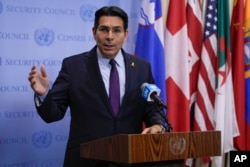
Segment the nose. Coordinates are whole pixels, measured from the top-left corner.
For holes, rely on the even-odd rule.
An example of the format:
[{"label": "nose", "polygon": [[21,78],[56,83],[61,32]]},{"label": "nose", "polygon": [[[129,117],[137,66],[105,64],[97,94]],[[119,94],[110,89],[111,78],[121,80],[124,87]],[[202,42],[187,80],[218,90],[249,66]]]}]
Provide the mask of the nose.
[{"label": "nose", "polygon": [[113,31],[111,30],[109,30],[107,34],[107,38],[109,39],[113,39],[114,35]]},{"label": "nose", "polygon": [[114,34],[112,30],[109,30],[108,34],[107,32],[107,36],[111,38],[112,36],[113,38]]}]

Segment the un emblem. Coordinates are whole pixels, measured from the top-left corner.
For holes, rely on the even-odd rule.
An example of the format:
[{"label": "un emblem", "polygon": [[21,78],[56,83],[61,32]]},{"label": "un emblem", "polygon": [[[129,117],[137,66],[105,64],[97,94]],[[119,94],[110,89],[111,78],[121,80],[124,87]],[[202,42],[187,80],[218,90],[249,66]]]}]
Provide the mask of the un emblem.
[{"label": "un emblem", "polygon": [[3,9],[3,5],[1,1],[0,2],[0,15],[2,13]]},{"label": "un emblem", "polygon": [[169,143],[169,147],[172,154],[183,154],[187,147],[186,146],[186,142],[185,138],[177,136],[175,137],[170,138]]},{"label": "un emblem", "polygon": [[97,7],[92,5],[82,5],[80,9],[80,15],[82,20],[85,21],[94,21],[94,18],[95,12],[97,9]]},{"label": "un emblem", "polygon": [[37,29],[35,32],[34,37],[37,44],[41,46],[47,46],[51,45],[51,44],[54,40],[54,34],[53,30],[46,28],[39,28],[41,29]]},{"label": "un emblem", "polygon": [[32,137],[32,141],[35,147],[40,148],[48,148],[50,145],[52,141],[52,136],[51,132],[45,131],[41,131],[39,132],[35,132]]}]

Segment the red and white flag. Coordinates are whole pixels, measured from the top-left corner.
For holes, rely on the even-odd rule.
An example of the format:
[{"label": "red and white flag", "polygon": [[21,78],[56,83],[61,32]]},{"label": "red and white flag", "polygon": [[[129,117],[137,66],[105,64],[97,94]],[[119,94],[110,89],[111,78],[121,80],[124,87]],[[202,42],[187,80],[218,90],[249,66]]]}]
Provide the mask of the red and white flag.
[{"label": "red and white flag", "polygon": [[191,110],[192,110],[196,97],[197,88],[198,74],[200,65],[200,61],[202,45],[202,41],[203,37],[202,32],[202,17],[201,4],[200,0],[188,0],[186,9],[187,15],[187,19],[188,39],[188,47],[190,68],[190,98]]},{"label": "red and white flag", "polygon": [[170,0],[169,3],[168,13],[166,23],[165,45],[165,49],[166,73],[167,97],[167,103],[168,109],[167,113],[169,120],[173,127],[173,131],[177,132],[182,131],[190,131],[190,119],[189,102],[190,98],[189,73],[190,72],[188,50],[188,36],[187,31],[186,10],[186,0]]}]

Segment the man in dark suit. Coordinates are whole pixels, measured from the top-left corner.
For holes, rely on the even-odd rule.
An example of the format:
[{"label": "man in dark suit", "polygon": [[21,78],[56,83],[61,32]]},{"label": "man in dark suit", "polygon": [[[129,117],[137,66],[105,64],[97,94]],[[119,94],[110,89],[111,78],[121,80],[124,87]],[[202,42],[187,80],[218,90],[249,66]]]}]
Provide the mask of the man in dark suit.
[{"label": "man in dark suit", "polygon": [[[64,59],[59,74],[52,87],[49,89],[49,79],[44,66],[38,71],[36,67],[32,67],[29,77],[30,84],[35,93],[35,102],[37,110],[42,119],[47,122],[52,122],[57,121],[63,118],[68,107],[70,107],[71,117],[69,137],[65,155],[64,166],[67,167],[97,167],[120,166],[126,166],[121,164],[108,164],[110,162],[90,160],[80,158],[80,144],[93,140],[117,134],[129,134],[142,133],[142,134],[163,132],[165,123],[164,118],[160,115],[155,104],[144,101],[141,95],[141,85],[144,83],[152,83],[154,82],[151,70],[150,64],[142,59],[127,53],[121,48],[128,35],[128,16],[123,10],[117,7],[112,6],[110,7],[104,7],[96,11],[94,26],[92,30],[96,43],[92,50],[87,52],[69,57]],[[114,86],[110,86],[110,76],[111,66],[108,61],[115,59],[115,65],[119,75],[119,83]],[[118,93],[115,98],[119,100],[118,113],[115,113],[109,98],[111,91],[118,85]],[[147,127],[143,129],[143,121]]]}]

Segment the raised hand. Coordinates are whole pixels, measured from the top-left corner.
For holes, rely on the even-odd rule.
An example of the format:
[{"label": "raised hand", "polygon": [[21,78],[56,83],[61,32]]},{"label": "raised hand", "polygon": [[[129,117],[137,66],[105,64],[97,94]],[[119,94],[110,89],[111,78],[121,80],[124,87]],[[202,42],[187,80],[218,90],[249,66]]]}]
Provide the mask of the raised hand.
[{"label": "raised hand", "polygon": [[30,83],[30,85],[33,90],[36,94],[40,96],[45,94],[48,91],[49,87],[49,78],[46,71],[45,67],[43,65],[40,67],[40,71],[37,70],[35,66],[32,67],[30,72],[29,75],[28,79]]}]

